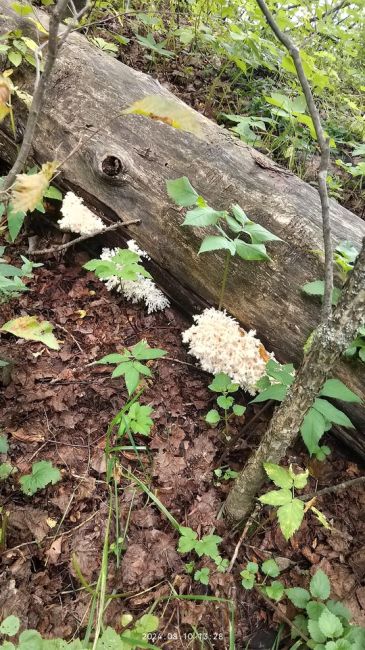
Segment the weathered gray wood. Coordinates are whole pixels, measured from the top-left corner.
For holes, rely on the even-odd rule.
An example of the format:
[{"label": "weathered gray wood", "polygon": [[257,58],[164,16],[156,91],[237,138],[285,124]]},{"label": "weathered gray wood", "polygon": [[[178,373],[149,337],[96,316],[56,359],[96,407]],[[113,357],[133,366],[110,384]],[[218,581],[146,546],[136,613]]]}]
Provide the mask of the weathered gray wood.
[{"label": "weathered gray wood", "polygon": [[[222,269],[222,254],[197,255],[202,233],[181,227],[183,215],[167,198],[165,180],[186,175],[201,194],[217,209],[227,208],[231,202],[238,202],[250,217],[282,238],[282,242],[267,245],[273,261],[268,263],[233,261],[229,277],[225,305],[228,311],[239,319],[246,328],[255,328],[269,350],[273,350],[280,361],[300,361],[304,341],[318,322],[320,311],[318,303],[300,293],[300,285],[323,276],[323,265],[313,250],[322,248],[321,213],[317,191],[251,148],[233,138],[220,127],[191,109],[202,128],[203,139],[141,116],[131,115],[112,119],[125,107],[146,95],[174,97],[153,78],[128,67],[92,46],[83,36],[72,34],[64,47],[54,71],[34,144],[33,156],[39,163],[54,159],[63,160],[80,139],[96,129],[102,129],[63,165],[61,180],[64,186],[75,188],[89,203],[115,219],[141,218],[140,225],[130,227],[129,232],[154,260],[157,278],[174,298],[189,306],[205,303],[216,303]],[[331,200],[331,219],[335,242],[346,239],[358,245],[365,234],[364,221]],[[360,395],[365,395],[364,365],[340,363],[336,374]],[[0,12],[5,14],[4,27],[20,23],[21,19],[9,9],[10,2],[0,0]],[[4,158],[11,159],[11,132],[0,131],[0,143]],[[362,408],[350,406],[351,416],[361,429],[365,431],[365,417]],[[20,72],[13,79],[31,89],[31,71]],[[365,456],[365,440],[363,436],[350,436],[352,445]],[[109,158],[119,171],[115,176],[108,175]],[[18,126],[24,125],[24,113],[17,117]]]}]

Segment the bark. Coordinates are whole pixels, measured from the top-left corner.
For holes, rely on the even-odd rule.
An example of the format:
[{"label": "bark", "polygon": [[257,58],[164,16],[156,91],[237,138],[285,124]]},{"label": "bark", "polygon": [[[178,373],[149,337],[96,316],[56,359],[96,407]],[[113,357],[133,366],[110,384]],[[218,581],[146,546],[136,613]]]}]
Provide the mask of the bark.
[{"label": "bark", "polygon": [[[267,244],[272,261],[267,263],[232,260],[225,297],[225,307],[246,329],[255,328],[268,350],[274,351],[279,361],[301,363],[303,344],[320,320],[320,303],[303,295],[300,290],[302,284],[324,276],[323,262],[314,251],[323,248],[320,199],[317,191],[255,150],[234,138],[225,130],[191,109],[201,127],[203,137],[199,138],[143,116],[130,115],[111,120],[124,108],[146,95],[174,96],[149,76],[130,68],[94,47],[82,35],[71,33],[61,50],[48,84],[47,98],[39,119],[32,150],[32,158],[39,163],[54,159],[65,160],[81,137],[99,131],[65,162],[58,180],[63,188],[73,189],[85,198],[86,203],[104,215],[108,224],[121,220],[140,219],[140,223],[126,228],[125,237],[135,238],[140,247],[148,251],[152,259],[151,272],[172,299],[190,312],[209,304],[218,304],[224,257],[221,253],[197,254],[204,232],[181,227],[184,215],[167,198],[165,180],[186,175],[199,192],[217,209],[226,209],[232,203],[239,203],[251,218],[281,237],[283,241]],[[335,242],[347,239],[360,247],[365,231],[364,222],[334,201],[330,201],[331,220]],[[336,366],[336,375],[358,394],[365,394],[364,364],[342,362]],[[12,163],[16,155],[16,148],[5,120],[0,127],[0,156]],[[27,30],[26,22],[11,11],[10,0],[0,0],[3,30],[19,27]],[[34,81],[32,69],[21,66],[13,75],[15,84],[30,90]],[[365,456],[365,442],[361,434],[347,432],[349,436],[347,443]],[[362,431],[365,427],[364,411],[352,405],[349,415]],[[16,104],[15,111],[18,132],[22,132],[26,119],[26,111]],[[118,229],[117,233],[106,235],[101,244],[115,246],[123,242]],[[37,11],[42,23],[46,23],[45,13]]]},{"label": "bark", "polygon": [[331,319],[319,327],[311,348],[299,370],[288,396],[277,409],[257,449],[250,457],[245,467],[238,477],[227,499],[225,506],[226,515],[230,520],[237,521],[243,519],[251,510],[254,499],[265,480],[263,462],[279,463],[290,445],[295,441],[304,417],[316,398],[326,379],[333,369],[342,352],[349,344],[364,321],[365,311],[365,237],[362,249],[340,299],[339,303]]}]

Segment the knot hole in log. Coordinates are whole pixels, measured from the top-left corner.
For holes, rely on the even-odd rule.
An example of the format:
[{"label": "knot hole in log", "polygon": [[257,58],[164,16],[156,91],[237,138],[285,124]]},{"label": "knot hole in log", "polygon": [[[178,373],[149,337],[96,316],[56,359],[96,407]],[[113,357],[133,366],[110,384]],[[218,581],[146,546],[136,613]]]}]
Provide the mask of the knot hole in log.
[{"label": "knot hole in log", "polygon": [[129,169],[127,164],[120,155],[112,152],[97,155],[96,158],[94,167],[98,175],[105,181],[114,185],[119,185],[127,181],[127,177]]}]

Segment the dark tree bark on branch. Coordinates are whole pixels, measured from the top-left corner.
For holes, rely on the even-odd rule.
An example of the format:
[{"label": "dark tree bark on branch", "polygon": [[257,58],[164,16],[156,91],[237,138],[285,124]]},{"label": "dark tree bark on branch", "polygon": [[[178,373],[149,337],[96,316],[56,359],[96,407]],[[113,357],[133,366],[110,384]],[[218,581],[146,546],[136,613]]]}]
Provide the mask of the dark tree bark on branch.
[{"label": "dark tree bark on branch", "polygon": [[259,491],[265,479],[263,463],[268,462],[278,463],[285,454],[289,446],[295,441],[304,417],[343,352],[355,336],[357,331],[365,320],[365,238],[361,251],[342,293],[340,300],[331,319],[325,324],[321,324],[315,334],[311,348],[298,372],[288,395],[276,411],[258,448],[251,456],[242,472],[237,479],[226,501],[225,512],[229,519],[237,521],[246,517],[252,507],[253,500]]}]

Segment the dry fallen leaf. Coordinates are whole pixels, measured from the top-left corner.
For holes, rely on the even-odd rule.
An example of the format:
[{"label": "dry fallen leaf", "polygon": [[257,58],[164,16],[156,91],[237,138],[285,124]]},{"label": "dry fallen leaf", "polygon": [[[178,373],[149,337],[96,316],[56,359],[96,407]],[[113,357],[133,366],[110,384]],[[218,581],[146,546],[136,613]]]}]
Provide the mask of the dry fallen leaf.
[{"label": "dry fallen leaf", "polygon": [[18,174],[15,182],[11,189],[11,193],[12,207],[14,212],[22,212],[33,211],[40,202],[57,167],[57,162],[48,162],[43,164],[40,172],[31,175],[25,174]]},{"label": "dry fallen leaf", "polygon": [[41,442],[45,439],[44,432],[40,431],[30,430],[32,431],[27,431],[22,428],[13,431],[9,431],[10,435],[14,438],[22,442],[28,443]]},{"label": "dry fallen leaf", "polygon": [[55,539],[52,543],[50,547],[45,553],[47,556],[49,565],[50,564],[55,564],[58,560],[61,553],[62,544],[63,538],[62,540],[62,536],[58,537],[60,538]]}]

